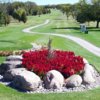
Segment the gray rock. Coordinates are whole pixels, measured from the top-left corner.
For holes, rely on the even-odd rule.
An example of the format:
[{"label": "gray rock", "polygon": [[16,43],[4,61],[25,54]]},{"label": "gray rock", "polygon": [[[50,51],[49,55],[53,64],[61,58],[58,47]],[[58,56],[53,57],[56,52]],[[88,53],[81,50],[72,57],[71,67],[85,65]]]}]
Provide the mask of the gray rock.
[{"label": "gray rock", "polygon": [[59,89],[63,86],[64,82],[64,78],[62,74],[59,72],[55,70],[52,70],[48,72],[47,73],[44,78],[44,87],[47,89]]},{"label": "gray rock", "polygon": [[28,71],[24,71],[19,75],[17,75],[15,76],[13,81],[12,84],[14,87],[24,90],[28,90],[33,91],[37,89],[37,87],[38,89],[41,83],[41,79],[39,78],[40,77],[35,74],[35,73]]},{"label": "gray rock", "polygon": [[7,61],[3,62],[0,66],[0,74],[3,74],[7,71],[11,69],[18,68],[20,68],[22,63],[22,61]]},{"label": "gray rock", "polygon": [[7,61],[22,61],[22,56],[18,55],[11,55],[7,57],[6,60]]},{"label": "gray rock", "polygon": [[19,74],[24,73],[22,72],[27,70],[24,68],[14,68],[16,69],[11,69],[7,71],[4,75],[5,76],[3,76],[6,81],[12,81],[16,75],[21,75]]},{"label": "gray rock", "polygon": [[83,79],[84,83],[89,84],[93,83],[94,81],[95,83],[95,76],[96,78],[95,74],[96,76],[95,71],[93,67],[94,66],[88,65],[90,64],[85,64],[83,76]]},{"label": "gray rock", "polygon": [[82,81],[82,80],[81,76],[77,75],[73,75],[71,76],[65,80],[65,86],[68,87],[77,87],[81,85]]},{"label": "gray rock", "polygon": [[86,58],[83,58],[83,62],[86,64],[90,64],[89,63]]}]

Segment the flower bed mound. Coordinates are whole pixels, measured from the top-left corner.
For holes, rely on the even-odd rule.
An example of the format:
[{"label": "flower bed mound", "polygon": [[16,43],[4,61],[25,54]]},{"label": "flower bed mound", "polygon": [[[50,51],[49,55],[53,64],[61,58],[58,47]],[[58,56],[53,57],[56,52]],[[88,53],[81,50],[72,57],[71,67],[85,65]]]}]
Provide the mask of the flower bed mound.
[{"label": "flower bed mound", "polygon": [[66,78],[74,74],[79,73],[84,69],[84,65],[83,58],[79,56],[75,56],[74,52],[66,51],[54,50],[51,52],[48,50],[37,50],[39,51],[34,51],[26,52],[23,54],[23,58],[22,63],[24,67],[31,71],[35,72],[37,75],[42,76],[47,72],[51,70],[57,70],[63,74],[65,78]]}]

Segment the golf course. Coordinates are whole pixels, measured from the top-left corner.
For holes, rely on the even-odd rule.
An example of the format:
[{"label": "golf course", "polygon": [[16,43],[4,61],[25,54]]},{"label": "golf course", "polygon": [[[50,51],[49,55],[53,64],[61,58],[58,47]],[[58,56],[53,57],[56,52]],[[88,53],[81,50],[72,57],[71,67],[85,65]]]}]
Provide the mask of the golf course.
[{"label": "golf course", "polygon": [[[71,39],[65,37],[69,36],[76,37],[79,39],[81,39],[88,42],[89,43],[98,48],[98,52],[100,52],[100,28],[95,28],[96,24],[95,22],[86,23],[87,28],[88,30],[88,34],[82,33],[80,30],[80,24],[71,16],[67,19],[65,14],[64,14],[59,10],[55,9],[51,9],[51,13],[49,14],[42,15],[38,16],[28,16],[28,19],[26,23],[19,22],[13,19],[12,18],[12,22],[7,26],[1,26],[0,29],[0,50],[3,51],[25,50],[33,48],[32,47],[31,43],[36,43],[45,46],[46,47],[50,37],[52,40],[52,49],[58,49],[62,50],[71,51],[75,52],[76,55],[79,55],[85,58],[89,61],[89,63],[94,65],[97,69],[99,72],[100,70],[100,56],[96,55],[89,50],[88,50],[83,46],[80,45]],[[1,84],[0,85],[0,100],[45,100],[74,100],[99,100],[100,98],[100,87],[94,89],[81,92],[58,93],[42,94],[43,93],[37,94],[31,94],[20,92],[16,90]],[[5,57],[0,57],[0,63],[2,63],[5,59]],[[29,31],[30,32],[28,32],[24,30],[28,28],[30,28]],[[49,22],[45,23],[47,19],[47,21]],[[38,27],[33,27],[36,26]]]}]

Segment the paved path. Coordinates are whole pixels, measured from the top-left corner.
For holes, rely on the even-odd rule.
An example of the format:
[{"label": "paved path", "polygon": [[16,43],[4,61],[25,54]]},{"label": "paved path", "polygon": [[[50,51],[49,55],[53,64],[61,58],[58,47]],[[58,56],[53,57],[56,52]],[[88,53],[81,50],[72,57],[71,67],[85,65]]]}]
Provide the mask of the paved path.
[{"label": "paved path", "polygon": [[92,53],[97,56],[100,57],[100,48],[95,46],[95,45],[92,44],[87,41],[77,37],[69,35],[62,34],[52,33],[46,33],[32,32],[31,30],[44,25],[48,24],[50,21],[48,18],[44,23],[34,26],[27,28],[24,29],[23,32],[28,33],[35,33],[48,35],[59,36],[60,37],[69,39],[73,41],[78,44]]},{"label": "paved path", "polygon": [[44,25],[48,24],[50,21],[48,18],[44,23],[34,26],[27,28],[23,29],[22,31],[26,33],[39,33],[37,32],[32,32],[31,30]]}]

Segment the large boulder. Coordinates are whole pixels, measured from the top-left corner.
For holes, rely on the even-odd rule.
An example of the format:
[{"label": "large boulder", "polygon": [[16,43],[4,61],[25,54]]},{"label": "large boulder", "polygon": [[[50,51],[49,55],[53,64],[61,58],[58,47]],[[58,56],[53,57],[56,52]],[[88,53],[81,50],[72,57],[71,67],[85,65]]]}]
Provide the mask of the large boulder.
[{"label": "large boulder", "polygon": [[44,87],[47,89],[60,89],[64,84],[64,79],[63,75],[59,72],[55,70],[52,70],[48,72],[47,73],[44,78]]},{"label": "large boulder", "polygon": [[23,67],[20,65],[22,65],[22,61],[7,61],[3,62],[0,66],[0,74],[5,74],[5,72],[11,69]]},{"label": "large boulder", "polygon": [[82,81],[82,80],[81,76],[77,75],[73,75],[71,76],[65,80],[65,86],[68,87],[77,87],[81,85]]},{"label": "large boulder", "polygon": [[20,55],[11,55],[7,57],[6,60],[7,61],[22,61],[22,56]]},{"label": "large boulder", "polygon": [[11,69],[6,72],[3,77],[6,81],[12,81],[16,75],[19,75],[23,73],[23,71],[27,71],[26,70],[25,68],[14,68],[16,69]]},{"label": "large boulder", "polygon": [[39,76],[38,77],[35,73],[28,71],[23,71],[20,75],[16,75],[14,78],[13,83],[12,81],[12,86],[13,86],[19,89],[32,91],[37,90],[35,89],[39,88],[40,84],[41,84],[41,80]]},{"label": "large boulder", "polygon": [[90,84],[94,82],[95,82],[95,79],[96,75],[95,77],[96,73],[96,72],[94,68],[92,68],[94,67],[89,64],[85,64],[84,68],[83,79],[84,83]]}]

